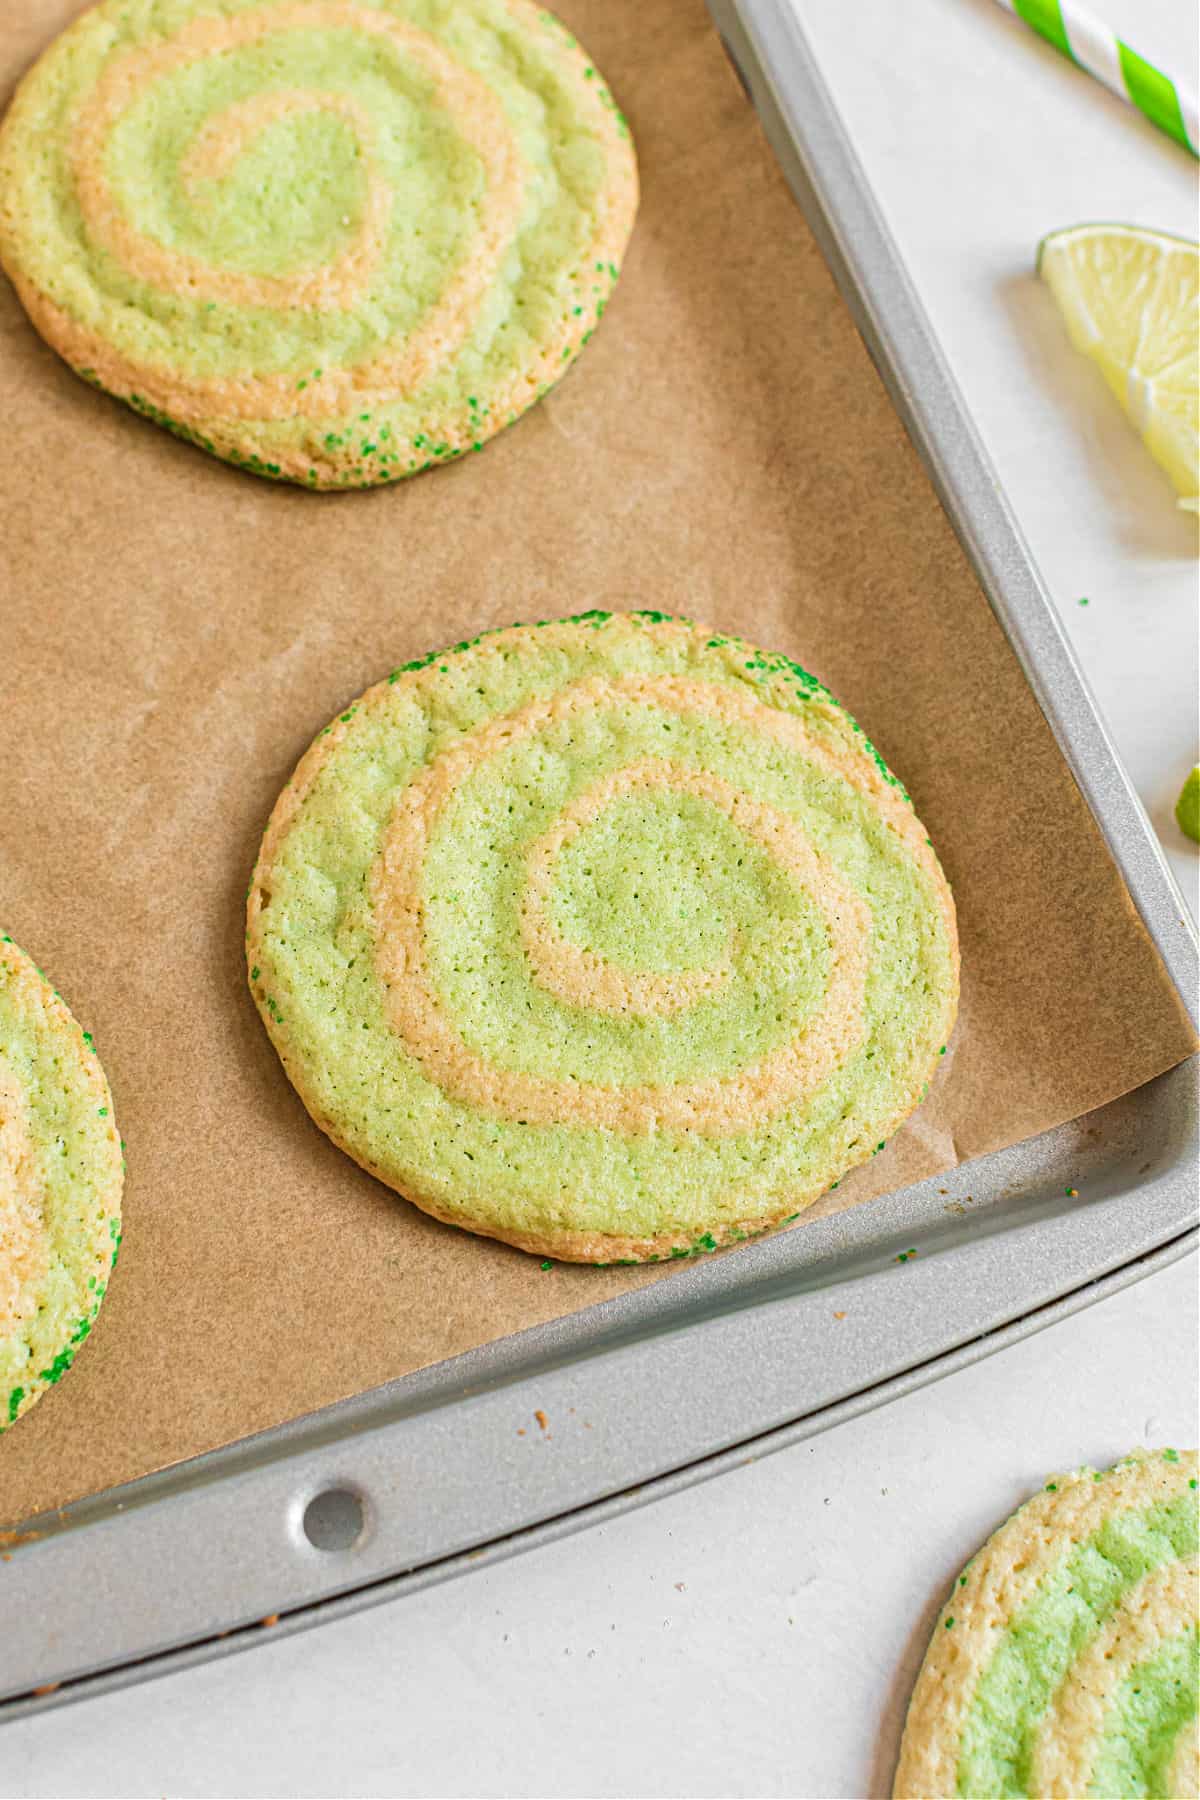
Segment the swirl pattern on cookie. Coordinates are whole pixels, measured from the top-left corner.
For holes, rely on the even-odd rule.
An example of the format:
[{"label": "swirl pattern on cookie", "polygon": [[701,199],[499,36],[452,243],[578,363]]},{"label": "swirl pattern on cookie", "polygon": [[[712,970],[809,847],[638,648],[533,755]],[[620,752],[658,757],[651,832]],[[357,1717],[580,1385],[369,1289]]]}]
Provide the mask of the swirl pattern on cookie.
[{"label": "swirl pattern on cookie", "polygon": [[594,64],[550,13],[519,0],[222,0],[100,0],[49,48],[22,84],[0,134],[0,258],[38,330],[83,376],[205,449],[260,474],[320,489],[388,483],[480,447],[562,376],[604,312],[637,210],[637,174],[629,132]]},{"label": "swirl pattern on cookie", "polygon": [[82,1032],[46,979],[8,937],[0,933],[0,1432],[15,1422],[69,1367],[97,1317],[119,1244],[123,1161],[109,1089],[89,1034]]},{"label": "swirl pattern on cookie", "polygon": [[716,1248],[789,1219],[877,1149],[920,1100],[952,1028],[958,993],[957,941],[950,892],[911,804],[854,723],[818,683],[786,659],[661,614],[599,614],[498,632],[393,673],[323,731],[279,799],[263,843],[248,902],[248,957],[252,991],[289,1075],[320,1127],[374,1174],[438,1217],[538,1252],[581,1261],[646,1260]]},{"label": "swirl pattern on cookie", "polygon": [[1168,1450],[1136,1452],[1106,1472],[1086,1468],[1053,1478],[992,1537],[957,1579],[934,1632],[910,1705],[894,1789],[896,1796],[1179,1796],[1196,1793],[1199,1586],[1197,1453]]}]

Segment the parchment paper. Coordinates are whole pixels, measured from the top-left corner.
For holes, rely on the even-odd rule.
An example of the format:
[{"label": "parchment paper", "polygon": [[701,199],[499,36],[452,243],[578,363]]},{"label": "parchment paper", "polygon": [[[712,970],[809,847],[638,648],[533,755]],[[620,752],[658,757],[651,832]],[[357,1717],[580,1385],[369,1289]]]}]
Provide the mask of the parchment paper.
[{"label": "parchment paper", "polygon": [[[632,120],[644,184],[644,205],[617,295],[594,341],[559,391],[481,455],[389,491],[333,497],[274,487],[220,466],[84,386],[37,339],[6,284],[0,283],[0,380],[6,433],[0,464],[0,917],[96,1034],[129,1150],[124,1251],[96,1329],[72,1374],[0,1443],[0,1520],[10,1521],[228,1441],[500,1336],[602,1300],[654,1274],[556,1267],[434,1224],[360,1171],[313,1127],[290,1087],[245,991],[243,900],[259,836],[277,793],[315,731],[398,661],[500,622],[634,603],[680,611],[792,653],[843,697],[910,788],[956,888],[964,966],[962,1017],[944,1071],[918,1118],[833,1198],[848,1205],[1079,1115],[1170,1067],[1192,1048],[1181,1007],[732,76],[700,0],[560,0]],[[6,0],[0,42],[0,90],[80,8],[77,0]]]}]

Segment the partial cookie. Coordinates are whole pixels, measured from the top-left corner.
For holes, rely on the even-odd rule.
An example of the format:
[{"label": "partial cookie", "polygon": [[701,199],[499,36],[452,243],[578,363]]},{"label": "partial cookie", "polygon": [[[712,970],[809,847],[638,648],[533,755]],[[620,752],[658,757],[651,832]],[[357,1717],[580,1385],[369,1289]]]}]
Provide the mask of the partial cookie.
[{"label": "partial cookie", "polygon": [[119,1246],[123,1161],[110,1092],[89,1033],[83,1032],[49,982],[9,937],[0,935],[0,1432],[16,1421],[48,1387],[64,1376],[96,1319]]},{"label": "partial cookie", "polygon": [[656,1260],[731,1243],[790,1219],[881,1146],[922,1098],[953,1026],[959,988],[954,904],[931,845],[904,791],[850,717],[814,678],[784,658],[661,613],[601,614],[500,631],[397,669],[322,731],[274,808],[247,905],[251,989],[288,1074],[318,1125],[367,1169],[436,1217],[537,1253],[579,1261]]},{"label": "partial cookie", "polygon": [[0,257],[37,329],[78,373],[190,442],[258,474],[322,489],[389,483],[475,449],[525,411],[562,376],[604,313],[637,210],[637,170],[629,131],[596,67],[554,15],[524,0],[102,0],[52,44],[22,83],[0,134]]},{"label": "partial cookie", "polygon": [[912,1699],[893,1794],[930,1800],[946,1796],[1195,1796],[1197,1792],[1197,1718],[1198,1528],[1197,1453],[1168,1450],[1138,1451],[1105,1472],[1085,1468],[1053,1479],[996,1532],[958,1578],[935,1629]]}]

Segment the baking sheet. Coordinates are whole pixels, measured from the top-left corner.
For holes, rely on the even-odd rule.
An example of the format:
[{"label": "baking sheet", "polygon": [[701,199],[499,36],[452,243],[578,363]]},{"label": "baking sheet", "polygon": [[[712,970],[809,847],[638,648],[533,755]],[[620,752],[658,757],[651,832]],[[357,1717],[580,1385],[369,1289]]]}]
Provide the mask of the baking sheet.
[{"label": "baking sheet", "polygon": [[[833,1199],[847,1205],[1078,1115],[1174,1064],[1193,1046],[1182,1010],[1035,702],[910,448],[697,0],[584,0],[560,8],[612,80],[640,147],[645,202],[622,281],[601,331],[562,388],[482,456],[381,494],[317,497],[253,482],[176,443],[77,382],[33,335],[8,288],[0,294],[0,355],[14,454],[1,467],[0,762],[8,777],[0,860],[0,914],[98,1036],[129,1151],[125,1248],[98,1326],[73,1375],[0,1443],[0,1519],[27,1516],[644,1282],[659,1273],[552,1268],[428,1221],[350,1165],[309,1123],[270,1049],[244,988],[240,913],[257,840],[277,791],[312,734],[352,696],[400,660],[502,621],[629,603],[700,615],[799,657],[849,703],[911,789],[956,887],[964,956],[963,1014],[946,1067],[922,1113]],[[7,8],[0,81],[9,81],[78,5],[17,0]]]}]

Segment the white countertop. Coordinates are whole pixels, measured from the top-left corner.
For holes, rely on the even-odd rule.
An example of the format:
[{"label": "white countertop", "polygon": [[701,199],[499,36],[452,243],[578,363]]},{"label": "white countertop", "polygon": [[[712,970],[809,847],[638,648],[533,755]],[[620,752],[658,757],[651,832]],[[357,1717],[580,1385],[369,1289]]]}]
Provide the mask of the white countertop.
[{"label": "white countertop", "polygon": [[[197,1670],[9,1726],[0,1733],[0,1792],[11,1795],[619,1795],[867,1796],[886,1793],[906,1697],[946,1583],[987,1532],[1052,1470],[1086,1460],[1102,1465],[1136,1443],[1195,1443],[1197,1409],[1196,1267],[1193,1258],[972,1369],[805,1444],[566,1541],[329,1627]],[[1091,368],[1071,351],[1047,293],[1029,275],[1037,239],[1058,225],[1109,217],[1195,235],[1195,164],[986,0],[801,0],[822,65],[1128,767],[1194,906],[1198,860],[1170,817],[1177,787],[1196,756],[1196,534]],[[1196,67],[1198,14],[1181,0],[1092,0],[1092,8],[1164,68]]]}]

